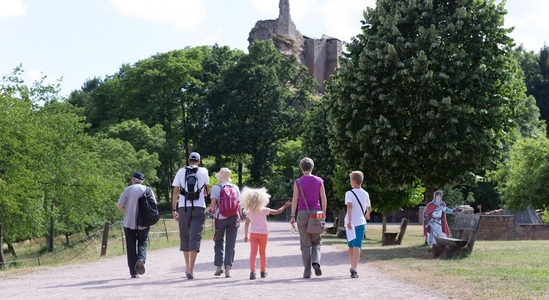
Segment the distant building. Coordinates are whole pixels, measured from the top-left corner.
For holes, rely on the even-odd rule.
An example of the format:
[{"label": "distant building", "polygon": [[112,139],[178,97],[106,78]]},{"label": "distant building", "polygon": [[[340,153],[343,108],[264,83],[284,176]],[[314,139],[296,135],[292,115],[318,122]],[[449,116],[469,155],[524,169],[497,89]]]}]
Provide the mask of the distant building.
[{"label": "distant building", "polygon": [[279,17],[275,20],[259,20],[250,32],[248,40],[250,44],[258,40],[272,40],[275,45],[280,52],[285,55],[295,55],[303,65],[307,66],[310,74],[315,77],[319,85],[318,92],[325,93],[325,81],[331,81],[330,76],[336,73],[339,63],[338,59],[342,52],[342,42],[338,39],[324,35],[319,39],[313,39],[302,35],[297,29],[290,16],[289,0],[280,0],[279,5]]}]

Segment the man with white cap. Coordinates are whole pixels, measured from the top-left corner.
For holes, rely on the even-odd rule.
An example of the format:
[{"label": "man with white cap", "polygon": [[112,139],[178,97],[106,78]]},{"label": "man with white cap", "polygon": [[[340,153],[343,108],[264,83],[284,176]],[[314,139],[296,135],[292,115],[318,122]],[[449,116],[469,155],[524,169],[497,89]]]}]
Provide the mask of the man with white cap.
[{"label": "man with white cap", "polygon": [[[189,165],[183,168],[179,169],[172,183],[174,188],[172,198],[172,213],[175,220],[178,221],[180,236],[180,249],[183,253],[186,266],[186,275],[187,279],[194,279],[193,272],[197,254],[200,250],[200,247],[205,220],[205,196],[207,196],[209,191],[209,176],[207,168],[199,167],[200,161],[200,155],[196,152],[192,152],[189,156],[188,161]],[[193,185],[188,184],[191,174],[194,181]]]}]

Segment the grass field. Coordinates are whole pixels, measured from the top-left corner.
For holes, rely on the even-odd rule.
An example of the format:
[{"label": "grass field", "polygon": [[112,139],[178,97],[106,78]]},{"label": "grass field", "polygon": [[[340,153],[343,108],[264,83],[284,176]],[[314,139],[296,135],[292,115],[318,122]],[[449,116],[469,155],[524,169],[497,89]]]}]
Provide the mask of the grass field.
[{"label": "grass field", "polygon": [[[549,256],[547,252],[549,241],[476,241],[472,254],[468,257],[445,260],[432,257],[431,248],[425,245],[421,226],[413,224],[408,225],[402,244],[398,246],[381,246],[381,224],[367,224],[367,234],[361,255],[361,261],[400,281],[415,284],[458,299],[549,299]],[[51,253],[44,253],[42,249],[44,241],[28,241],[14,246],[19,256],[16,261],[3,247],[3,251],[9,267],[0,271],[1,278],[38,269],[44,266],[61,265],[98,260],[101,249],[102,234],[95,232],[87,239],[82,236],[73,235],[71,246],[63,246],[64,238],[55,241],[58,249]],[[152,227],[150,233],[149,250],[177,246],[179,242],[177,224],[173,219],[162,219],[159,223]],[[123,242],[123,230],[120,223],[111,225],[106,257],[124,255]],[[346,251],[346,240],[338,238],[330,234],[323,234],[323,244],[332,244]],[[213,234],[213,223],[208,219],[204,233],[204,238],[210,238]],[[398,224],[389,224],[387,230],[398,231]]]},{"label": "grass field", "polygon": [[[391,277],[402,281],[419,285],[429,289],[436,289],[438,293],[463,299],[549,299],[549,257],[546,252],[549,247],[549,241],[476,241],[471,256],[446,260],[431,257],[431,247],[425,245],[421,225],[409,225],[401,245],[397,246],[381,246],[381,225],[375,224],[367,224],[367,235],[361,254],[361,261],[375,267]],[[336,244],[343,249],[347,249],[346,240],[337,238],[333,235],[325,234],[323,238],[324,243]],[[389,225],[388,231],[398,231],[399,225]]]}]

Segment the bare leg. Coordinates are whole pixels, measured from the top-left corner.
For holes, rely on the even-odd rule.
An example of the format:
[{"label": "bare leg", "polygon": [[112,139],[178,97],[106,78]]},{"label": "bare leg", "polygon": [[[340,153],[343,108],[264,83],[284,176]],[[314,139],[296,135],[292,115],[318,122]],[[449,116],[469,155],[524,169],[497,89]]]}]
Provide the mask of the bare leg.
[{"label": "bare leg", "polygon": [[191,273],[192,275],[192,268],[190,268],[190,252],[192,251],[183,251],[184,259],[185,259],[186,269],[186,273]]},{"label": "bare leg", "polygon": [[191,250],[190,253],[190,263],[188,264],[190,271],[191,275],[192,274],[194,270],[194,266],[196,261],[197,255],[198,252],[195,250]]},{"label": "bare leg", "polygon": [[352,258],[352,248],[350,247],[349,246],[348,251],[349,261],[352,269],[353,256]]},{"label": "bare leg", "polygon": [[360,256],[360,251],[361,249],[357,247],[353,247],[351,248],[350,248],[351,266],[352,269],[356,271],[357,269],[358,264]]}]

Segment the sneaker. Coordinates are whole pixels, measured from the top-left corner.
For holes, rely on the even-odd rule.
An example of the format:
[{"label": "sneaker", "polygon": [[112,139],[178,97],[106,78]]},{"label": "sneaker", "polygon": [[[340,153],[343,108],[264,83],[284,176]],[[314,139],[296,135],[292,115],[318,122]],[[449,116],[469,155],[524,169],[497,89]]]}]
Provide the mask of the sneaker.
[{"label": "sneaker", "polygon": [[137,272],[140,276],[141,275],[145,273],[145,266],[144,268],[145,261],[143,259],[139,259],[137,262]]},{"label": "sneaker", "polygon": [[312,266],[315,272],[316,277],[317,276],[321,276],[322,274],[322,270],[321,272],[320,265],[317,263],[313,263]]},{"label": "sneaker", "polygon": [[194,279],[194,277],[192,273],[187,272],[186,275],[186,276],[188,280]]},{"label": "sneaker", "polygon": [[262,278],[268,277],[267,276],[267,272],[265,271],[264,271],[260,272],[261,279]]},{"label": "sneaker", "polygon": [[227,265],[226,267],[225,265],[225,276],[226,278],[230,278],[231,277],[230,272],[231,266]]},{"label": "sneaker", "polygon": [[217,266],[217,268],[214,274],[214,276],[220,276],[223,272],[222,266]]},{"label": "sneaker", "polygon": [[137,274],[133,274],[132,273],[131,278],[139,278],[139,275]]},{"label": "sneaker", "polygon": [[350,268],[351,278],[357,278],[359,277],[356,271],[351,268],[351,270]]},{"label": "sneaker", "polygon": [[254,272],[250,272],[250,274],[249,279],[252,280],[256,279],[256,273]]}]

